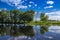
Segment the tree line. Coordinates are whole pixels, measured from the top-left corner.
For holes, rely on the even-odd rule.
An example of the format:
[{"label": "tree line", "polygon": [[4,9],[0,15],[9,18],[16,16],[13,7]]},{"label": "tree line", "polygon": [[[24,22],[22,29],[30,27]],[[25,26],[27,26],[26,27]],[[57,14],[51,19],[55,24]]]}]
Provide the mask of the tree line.
[{"label": "tree line", "polygon": [[[6,23],[15,23],[13,24],[20,23],[18,24],[22,23],[24,24],[28,23],[33,20],[34,15],[34,11],[32,10],[30,10],[23,12],[19,10],[8,10],[10,11],[6,10],[1,10],[0,13],[0,23],[3,23],[1,24]],[[0,34],[2,35],[6,34],[7,35],[8,34],[12,36],[27,35],[25,36],[34,36],[34,34],[33,27],[31,26],[21,26],[17,27],[16,25],[12,26],[10,25],[9,27],[9,25],[5,27],[1,25],[0,26]],[[40,21],[46,21],[44,22],[48,21],[48,16],[44,14],[46,13],[41,13],[40,16]],[[43,34],[48,31],[48,27],[44,26],[41,26],[40,33]]]},{"label": "tree line", "polygon": [[30,10],[23,12],[19,10],[8,10],[10,11],[6,10],[1,10],[0,13],[0,23],[24,23],[29,22],[33,20],[33,16],[34,12],[33,10]]}]

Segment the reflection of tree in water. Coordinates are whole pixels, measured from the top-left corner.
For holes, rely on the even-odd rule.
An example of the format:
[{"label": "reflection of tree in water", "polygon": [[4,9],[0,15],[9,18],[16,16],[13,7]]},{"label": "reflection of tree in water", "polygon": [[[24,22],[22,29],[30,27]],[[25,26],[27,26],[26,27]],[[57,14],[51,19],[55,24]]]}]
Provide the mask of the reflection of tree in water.
[{"label": "reflection of tree in water", "polygon": [[10,30],[10,35],[13,36],[18,36],[19,34],[18,29],[17,31],[17,26],[12,26]]},{"label": "reflection of tree in water", "polygon": [[48,26],[41,26],[40,29],[40,33],[43,34],[48,31]]},{"label": "reflection of tree in water", "polygon": [[27,36],[33,36],[34,34],[33,27],[31,26],[24,26],[26,27],[22,26],[24,27],[20,27],[20,32]]},{"label": "reflection of tree in water", "polygon": [[4,35],[3,36],[8,34],[8,32],[7,32],[9,29],[9,27],[6,27],[2,25],[0,25],[0,35]]},{"label": "reflection of tree in water", "polygon": [[33,28],[32,26],[21,26],[17,28],[15,25],[14,27],[12,27],[10,31],[10,35],[17,36],[24,35],[29,36],[33,36],[34,35]]},{"label": "reflection of tree in water", "polygon": [[5,27],[1,25],[0,28],[0,33],[1,35],[5,35],[6,32],[6,36],[8,34],[11,36],[19,36],[23,35],[28,36],[33,36],[34,34],[33,27],[31,26],[21,26],[17,27],[15,24],[15,26],[11,26],[7,27],[5,25]]},{"label": "reflection of tree in water", "polygon": [[4,34],[6,31],[5,32],[6,28],[1,25],[0,26],[0,34],[3,35],[4,35]]},{"label": "reflection of tree in water", "polygon": [[[0,26],[0,35],[6,35],[15,36],[19,36],[23,35],[31,37],[34,36],[34,31],[32,26],[15,26],[17,25],[13,26],[7,26],[9,27],[1,25]],[[40,33],[43,34],[48,31],[48,26],[40,26]]]}]

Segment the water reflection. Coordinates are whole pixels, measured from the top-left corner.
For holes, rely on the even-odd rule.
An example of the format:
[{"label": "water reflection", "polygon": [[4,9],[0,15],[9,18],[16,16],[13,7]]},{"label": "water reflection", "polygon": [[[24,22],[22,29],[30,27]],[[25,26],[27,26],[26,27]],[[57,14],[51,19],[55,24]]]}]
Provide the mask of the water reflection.
[{"label": "water reflection", "polygon": [[57,33],[60,34],[60,26],[50,26],[49,28],[49,32]]},{"label": "water reflection", "polygon": [[40,26],[40,33],[43,34],[46,32],[48,32],[48,27],[50,26],[45,26],[47,25],[43,26]]},{"label": "water reflection", "polygon": [[[5,36],[6,35],[7,36],[8,35],[12,37],[13,36],[14,37],[18,37],[21,36],[21,38],[24,34],[24,36],[28,36],[28,39],[32,39],[30,38],[34,39],[32,37],[36,36],[37,39],[37,36],[41,33],[42,34],[46,32],[48,28],[44,26],[36,26],[38,25],[32,26],[23,26],[20,24],[2,24],[4,25],[0,24],[0,34],[1,36]],[[13,39],[14,39],[15,38],[13,38]]]},{"label": "water reflection", "polygon": [[4,25],[0,25],[0,35],[4,35],[17,36],[23,35],[30,36],[34,36],[34,34],[33,27],[31,26],[23,26],[16,24],[2,24]]},{"label": "water reflection", "polygon": [[59,27],[57,26],[50,26],[42,25],[44,26],[37,25],[31,26],[29,25],[23,26],[23,23],[21,27],[21,24],[2,24],[4,25],[0,24],[0,40],[58,40],[56,39],[60,40],[60,25]]}]

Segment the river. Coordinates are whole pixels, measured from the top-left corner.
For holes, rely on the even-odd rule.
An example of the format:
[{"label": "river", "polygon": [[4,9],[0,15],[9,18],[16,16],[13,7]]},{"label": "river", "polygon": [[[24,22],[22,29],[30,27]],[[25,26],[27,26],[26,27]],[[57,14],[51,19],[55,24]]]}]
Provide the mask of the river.
[{"label": "river", "polygon": [[[0,40],[60,40],[60,26],[48,26],[46,27],[46,26],[35,25],[31,27],[33,28],[33,31],[34,31],[34,36],[31,37],[30,36],[26,36],[27,34],[26,35],[21,35],[21,36],[12,36],[9,34],[10,33],[10,29],[11,29],[12,32],[12,29],[10,27],[13,27],[14,26],[14,24],[10,24],[10,25],[7,24],[3,24],[4,28],[7,27],[8,30],[2,29],[0,28],[0,30],[3,30],[3,31],[0,31]],[[24,29],[24,31],[26,31],[28,33],[30,29],[29,27],[27,27],[28,28],[27,31]],[[19,26],[19,24],[16,24],[15,26],[17,25],[18,28],[16,28],[16,29],[19,29],[20,26]],[[19,32],[19,30],[17,30],[17,32],[16,33]],[[9,26],[8,28],[7,26]],[[5,33],[4,31],[6,31]],[[32,31],[31,33],[33,33]],[[2,36],[1,34],[3,34]],[[14,35],[16,35],[15,33]],[[0,25],[0,26],[2,26]],[[44,29],[42,30],[42,29]],[[47,31],[47,30],[49,30]],[[41,34],[41,33],[43,33]],[[4,25],[5,25],[5,26]],[[10,28],[10,29],[9,29]],[[15,30],[15,29],[14,29]]]}]

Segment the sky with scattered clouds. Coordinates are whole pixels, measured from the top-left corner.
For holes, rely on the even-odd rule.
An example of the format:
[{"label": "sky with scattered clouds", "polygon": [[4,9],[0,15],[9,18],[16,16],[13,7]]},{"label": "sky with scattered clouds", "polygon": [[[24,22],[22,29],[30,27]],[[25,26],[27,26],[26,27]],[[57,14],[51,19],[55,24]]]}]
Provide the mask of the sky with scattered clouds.
[{"label": "sky with scattered clouds", "polygon": [[[54,20],[57,19],[58,16],[58,20],[60,20],[60,14],[59,13],[60,13],[60,0],[0,0],[0,9],[3,9],[3,8],[8,10],[12,10],[12,9],[19,9],[19,10],[23,10],[24,11],[24,10],[33,10],[38,12],[45,12],[48,15],[52,17],[49,17],[50,20],[51,18],[54,19]],[[57,14],[55,15],[55,14]],[[56,16],[56,15],[58,15]],[[52,15],[53,15],[53,16]]]},{"label": "sky with scattered clouds", "polygon": [[56,1],[58,0],[0,0],[0,6],[1,4],[0,9],[3,8],[5,8],[9,10],[11,9],[15,9],[26,10],[31,10],[38,11],[42,11],[46,12],[49,11],[47,12],[54,10],[54,9],[59,10],[60,8],[60,1],[59,3],[60,0]]}]

